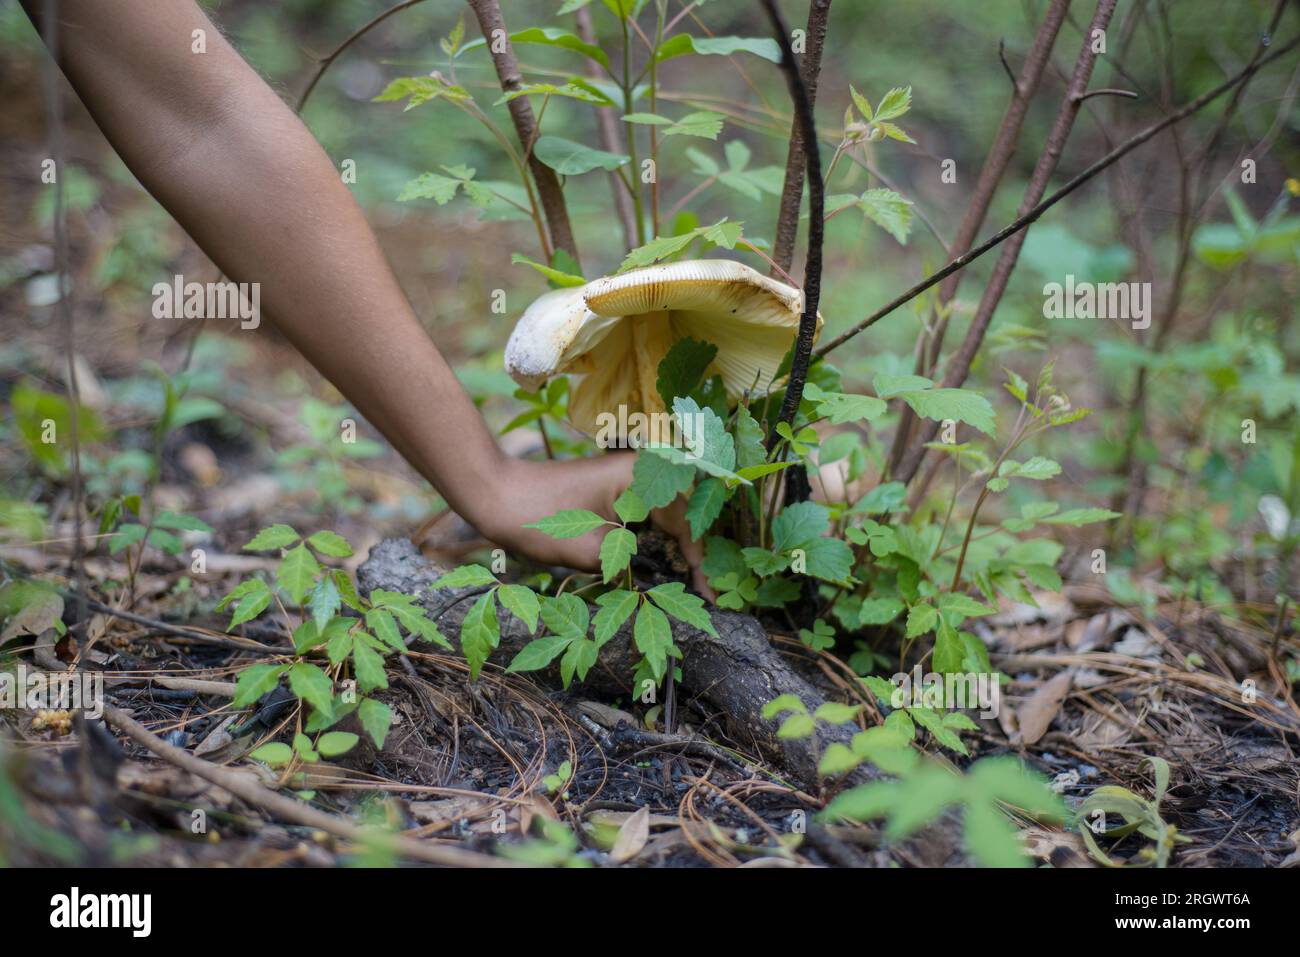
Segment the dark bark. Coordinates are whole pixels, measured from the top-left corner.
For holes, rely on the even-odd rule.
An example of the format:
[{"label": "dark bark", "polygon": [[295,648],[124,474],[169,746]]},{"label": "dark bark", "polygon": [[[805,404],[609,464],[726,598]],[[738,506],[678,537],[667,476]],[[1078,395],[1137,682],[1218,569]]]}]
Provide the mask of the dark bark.
[{"label": "dark bark", "polygon": [[[527,156],[527,162],[537,188],[553,247],[567,252],[576,261],[580,261],[562,189],[555,172],[537,159],[532,150],[538,132],[535,118],[527,96],[517,96],[507,104],[517,135]],[[509,93],[522,88],[522,77],[497,0],[467,0],[477,19],[486,42],[503,92]],[[494,32],[500,30],[505,39],[500,52],[494,50]]]}]

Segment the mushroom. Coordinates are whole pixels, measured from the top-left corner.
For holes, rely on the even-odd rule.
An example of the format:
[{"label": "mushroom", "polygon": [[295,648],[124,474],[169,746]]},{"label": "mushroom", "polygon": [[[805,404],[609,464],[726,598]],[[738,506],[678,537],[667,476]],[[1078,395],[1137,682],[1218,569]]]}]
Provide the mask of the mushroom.
[{"label": "mushroom", "polygon": [[597,416],[626,407],[627,414],[666,412],[656,387],[659,364],[675,342],[687,337],[716,345],[717,353],[705,375],[721,374],[729,399],[739,399],[744,393],[761,394],[773,387],[775,374],[798,330],[803,304],[802,290],[764,276],[744,264],[725,260],[700,260],[661,264],[545,293],[529,306],[514,329],[505,351],[505,368],[518,384],[533,391],[556,374],[581,374],[569,400],[569,415],[574,427],[587,434],[597,433]]}]

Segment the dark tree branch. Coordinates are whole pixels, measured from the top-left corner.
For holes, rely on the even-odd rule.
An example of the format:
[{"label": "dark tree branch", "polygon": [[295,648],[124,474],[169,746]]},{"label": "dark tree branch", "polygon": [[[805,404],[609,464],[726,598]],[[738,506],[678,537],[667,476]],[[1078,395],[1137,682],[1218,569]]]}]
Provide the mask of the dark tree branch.
[{"label": "dark tree branch", "polygon": [[[538,127],[527,96],[516,96],[507,104],[519,141],[528,154],[527,161],[538,191],[553,247],[568,252],[577,262],[579,258],[562,189],[555,172],[537,159],[530,148],[537,138]],[[522,88],[522,77],[497,0],[466,0],[479,23],[503,91],[508,94]]]},{"label": "dark tree branch", "polygon": [[1299,35],[1267,56],[1163,118],[1118,146],[1078,174],[1027,214],[1018,218],[969,252],[954,259],[937,272],[918,283],[839,336],[814,350],[817,356],[824,356],[925,291],[952,275],[1040,218],[1046,211],[1117,161],[1164,130],[1193,114],[1264,67],[1300,46]]},{"label": "dark tree branch", "polygon": [[[792,265],[798,229],[805,175],[806,158],[804,145],[805,139],[802,124],[797,114],[793,119],[772,258],[781,271],[788,273]],[[815,105],[829,10],[832,0],[811,0],[806,29],[806,42],[801,72],[811,110]],[[779,278],[778,270],[773,269],[768,274]]]},{"label": "dark tree branch", "polygon": [[[1059,161],[1082,104],[1098,55],[1093,48],[1095,32],[1106,30],[1118,0],[1099,0],[1089,28],[1084,33],[1084,41],[1070,82],[1043,151],[1036,164],[1018,211],[1021,217],[1027,216],[1038,207]],[[942,381],[942,387],[958,387],[964,382],[1017,263],[1026,234],[1022,228],[1011,236],[1001,252],[964,340],[949,364]],[[940,423],[927,419],[919,430],[918,437],[904,457],[894,478],[907,484],[915,474],[928,451],[925,446],[937,432]]]},{"label": "dark tree branch", "polygon": [[332,51],[319,61],[317,69],[300,96],[294,112],[301,113],[312,93],[327,70],[347,48],[385,20],[402,10],[423,2],[423,0],[404,0],[380,13],[355,31]]},{"label": "dark tree branch", "polygon": [[[970,202],[951,247],[951,254],[959,255],[969,251],[985,221],[991,202],[1016,150],[1029,105],[1037,90],[1069,7],[1069,0],[1053,0],[1034,38],[1018,79],[1013,76],[1013,94],[982,169]],[[914,371],[918,374],[932,374],[938,360],[948,323],[948,318],[937,311],[931,320],[936,324],[933,339],[919,350]],[[916,420],[915,413],[904,403],[888,461],[887,473],[892,474],[906,452]],[[962,274],[955,271],[939,288],[940,310],[954,299]],[[1004,66],[1008,68],[1000,42],[999,54]]]},{"label": "dark tree branch", "polygon": [[806,172],[810,196],[810,217],[807,261],[803,283],[804,304],[779,421],[792,422],[802,396],[811,359],[816,330],[820,292],[824,227],[824,185],[812,103],[794,57],[787,28],[773,0],[762,0],[782,52],[781,68],[784,72],[794,106],[795,115],[804,139]]},{"label": "dark tree branch", "polygon": [[[606,174],[612,191],[613,203],[623,230],[625,245],[629,250],[637,245],[636,214],[632,200],[617,170],[611,170]],[[608,107],[593,106],[602,147],[606,151],[622,155],[625,151],[625,145],[616,116]],[[596,44],[597,40],[589,8],[584,7],[576,11],[576,23],[579,35],[584,42]],[[588,75],[597,79],[601,77],[600,66],[588,58],[587,65]]]}]

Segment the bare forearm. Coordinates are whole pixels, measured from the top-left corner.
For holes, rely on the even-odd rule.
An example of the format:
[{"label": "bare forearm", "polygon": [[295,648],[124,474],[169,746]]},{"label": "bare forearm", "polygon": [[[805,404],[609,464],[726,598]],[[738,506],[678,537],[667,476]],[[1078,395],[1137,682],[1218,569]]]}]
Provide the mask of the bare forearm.
[{"label": "bare forearm", "polygon": [[[234,51],[193,3],[149,0],[65,0],[61,4],[61,62],[71,82],[127,165],[224,272],[237,282],[260,282],[261,308],[293,344],[465,515],[481,513],[483,492],[501,479],[501,456],[475,408],[413,314],[358,207],[333,164],[296,116]],[[206,53],[192,53],[193,30],[205,30]],[[30,12],[40,14],[41,0],[25,0]]]}]

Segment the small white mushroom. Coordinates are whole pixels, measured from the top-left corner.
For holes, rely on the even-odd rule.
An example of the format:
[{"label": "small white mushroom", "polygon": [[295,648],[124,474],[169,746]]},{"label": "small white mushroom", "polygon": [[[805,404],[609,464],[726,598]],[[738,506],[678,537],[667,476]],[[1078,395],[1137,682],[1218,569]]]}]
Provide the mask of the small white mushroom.
[{"label": "small white mushroom", "polygon": [[797,332],[803,305],[802,291],[731,260],[700,260],[662,264],[546,293],[528,307],[513,331],[505,351],[505,369],[523,387],[534,390],[555,374],[581,375],[570,395],[569,416],[575,427],[590,435],[597,431],[597,415],[626,407],[628,413],[666,411],[656,389],[658,366],[674,343],[686,337],[714,344],[718,351],[705,375],[721,374],[729,398],[736,399],[746,392],[761,395],[774,385],[773,379]]}]

